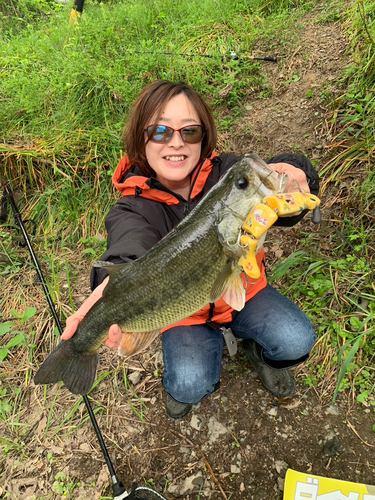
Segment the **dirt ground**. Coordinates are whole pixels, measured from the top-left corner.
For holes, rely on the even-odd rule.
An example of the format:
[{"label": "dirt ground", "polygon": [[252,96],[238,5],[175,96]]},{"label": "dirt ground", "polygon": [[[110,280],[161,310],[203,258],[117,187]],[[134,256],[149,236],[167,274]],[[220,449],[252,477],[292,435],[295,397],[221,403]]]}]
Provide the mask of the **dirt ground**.
[{"label": "dirt ground", "polygon": [[[169,419],[164,411],[165,396],[162,385],[162,358],[159,338],[147,352],[123,365],[117,354],[101,348],[99,376],[100,384],[91,392],[91,401],[117,473],[128,490],[134,481],[142,485],[146,481],[169,500],[178,497],[187,499],[282,500],[286,468],[318,475],[375,485],[375,468],[374,411],[364,405],[359,406],[344,394],[340,395],[335,405],[331,406],[334,378],[312,388],[303,384],[308,369],[302,366],[295,370],[299,391],[294,397],[281,401],[265,390],[246,360],[241,349],[233,359],[225,352],[220,389],[198,405],[185,417],[177,421]],[[340,92],[335,81],[349,61],[346,51],[348,43],[339,25],[315,23],[320,13],[316,12],[305,16],[297,46],[279,48],[276,41],[266,50],[279,56],[279,64],[264,63],[262,70],[267,75],[272,95],[263,99],[250,95],[243,105],[247,115],[241,121],[234,139],[223,136],[224,141],[231,141],[232,149],[238,152],[255,152],[265,157],[283,152],[301,151],[320,166],[330,137],[322,119],[326,110],[321,106],[322,89],[334,99]],[[79,500],[95,500],[110,498],[109,474],[83,403],[57,384],[45,390],[31,384],[23,393],[22,410],[18,416],[18,424],[31,426],[22,440],[25,444],[21,449],[11,448],[0,464],[0,497],[21,500],[73,498]],[[267,247],[268,258],[271,263],[283,255],[283,245],[273,244],[271,233]],[[74,298],[79,304],[87,292],[88,271],[81,276],[83,286]],[[12,427],[0,420],[1,438],[12,440]],[[53,330],[46,306],[43,315],[46,329]],[[318,362],[321,354],[318,349],[313,355],[313,362]],[[41,294],[36,300],[42,305],[44,299]],[[314,226],[305,219],[303,227]]]}]

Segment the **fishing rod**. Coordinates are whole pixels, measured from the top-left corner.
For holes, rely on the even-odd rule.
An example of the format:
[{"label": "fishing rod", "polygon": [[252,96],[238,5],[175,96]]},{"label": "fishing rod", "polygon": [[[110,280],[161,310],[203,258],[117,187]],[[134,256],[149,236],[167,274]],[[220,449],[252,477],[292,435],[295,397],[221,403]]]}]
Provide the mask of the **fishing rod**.
[{"label": "fishing rod", "polygon": [[229,54],[215,55],[195,53],[181,53],[165,52],[143,51],[134,50],[133,53],[143,54],[164,55],[173,56],[188,57],[186,58],[203,57],[213,59],[219,59],[224,61],[229,59],[232,60],[238,60],[242,59],[257,60],[261,61],[277,63],[278,61],[276,57],[269,57],[271,56],[264,57],[260,57],[248,55],[240,55],[233,50],[229,50]]},{"label": "fishing rod", "polygon": [[[110,474],[114,496],[114,500],[122,500],[126,498],[130,500],[167,500],[161,494],[150,488],[141,486],[133,485],[132,491],[128,493],[122,483],[118,479],[94,413],[87,395],[82,396],[95,432],[108,469]],[[41,283],[46,298],[60,334],[62,336],[63,330],[48,288],[38,261],[20,214],[9,185],[5,185],[3,191],[4,196],[2,202],[1,221],[5,221],[5,217],[6,209],[4,200],[8,201],[13,211],[16,224],[19,226]]]}]

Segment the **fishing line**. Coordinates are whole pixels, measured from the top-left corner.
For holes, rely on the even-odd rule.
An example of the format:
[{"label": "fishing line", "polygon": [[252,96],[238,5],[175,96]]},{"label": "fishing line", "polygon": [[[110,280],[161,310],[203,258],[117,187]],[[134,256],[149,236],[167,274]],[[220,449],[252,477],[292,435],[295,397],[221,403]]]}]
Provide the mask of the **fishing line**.
[{"label": "fishing line", "polygon": [[241,55],[232,50],[229,51],[229,54],[225,54],[221,55],[217,54],[212,55],[208,54],[192,53],[181,53],[165,52],[143,51],[133,50],[129,49],[131,53],[143,54],[164,55],[182,57],[192,58],[199,57],[203,57],[213,59],[219,59],[223,61],[230,60],[239,60],[243,59],[256,60],[277,63],[278,61],[276,57],[261,57],[246,55]]}]

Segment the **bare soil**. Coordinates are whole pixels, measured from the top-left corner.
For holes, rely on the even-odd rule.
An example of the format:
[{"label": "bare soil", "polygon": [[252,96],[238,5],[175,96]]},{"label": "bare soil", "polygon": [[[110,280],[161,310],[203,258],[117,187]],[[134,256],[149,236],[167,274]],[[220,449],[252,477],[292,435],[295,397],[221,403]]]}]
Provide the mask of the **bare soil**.
[{"label": "bare soil", "polygon": [[[304,384],[310,365],[297,368],[295,372],[299,393],[286,400],[279,400],[265,390],[241,351],[232,359],[225,353],[220,389],[198,405],[184,418],[175,422],[166,416],[162,376],[163,365],[159,338],[148,351],[124,364],[116,354],[103,347],[100,353],[99,385],[91,392],[92,404],[118,476],[129,490],[133,482],[143,484],[146,480],[169,500],[179,496],[187,499],[280,500],[283,496],[284,477],[287,468],[324,476],[374,485],[375,469],[374,411],[369,407],[356,404],[348,394],[341,393],[335,406],[331,405],[335,379],[333,372],[315,388]],[[20,385],[19,410],[14,413],[15,425],[0,419],[0,437],[14,443],[15,437],[22,436],[0,461],[0,498],[19,500],[71,498],[82,500],[112,498],[108,471],[82,401],[57,384],[47,389],[22,384],[28,366],[15,356],[5,368],[9,373],[9,383]],[[324,120],[326,111],[321,96],[323,90],[333,99],[340,93],[336,80],[350,60],[347,53],[348,41],[337,23],[318,24],[318,12],[307,15],[302,21],[304,28],[298,32],[299,39],[293,47],[280,48],[275,40],[266,50],[279,56],[279,64],[266,63],[262,66],[273,92],[267,98],[251,95],[242,103],[246,114],[239,124],[234,137],[224,133],[221,139],[230,142],[232,150],[242,153],[253,151],[264,157],[284,152],[301,151],[319,165],[323,164],[330,139]],[[31,305],[38,307],[37,323],[44,326],[36,334],[54,345],[53,326],[44,298],[30,274],[24,273],[12,287],[23,287]],[[298,246],[298,227],[270,235],[267,247],[268,259],[271,264]],[[75,268],[80,274],[75,300],[79,304],[88,293],[88,265],[80,267],[76,262]],[[317,345],[309,364],[318,364],[325,355]],[[306,218],[301,227],[315,229]],[[70,303],[67,296],[61,298],[61,303]],[[18,430],[24,427],[28,430],[24,436]],[[260,54],[265,47],[258,46]]]}]

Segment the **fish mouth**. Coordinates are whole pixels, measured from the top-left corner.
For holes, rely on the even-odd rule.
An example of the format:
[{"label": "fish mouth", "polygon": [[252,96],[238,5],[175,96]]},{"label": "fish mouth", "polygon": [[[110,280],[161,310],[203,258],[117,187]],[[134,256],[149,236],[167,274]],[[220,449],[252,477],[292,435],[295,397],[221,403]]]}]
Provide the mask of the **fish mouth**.
[{"label": "fish mouth", "polygon": [[285,182],[282,175],[280,178],[275,171],[260,158],[257,155],[251,154],[245,155],[245,159],[249,162],[255,174],[255,181],[256,187],[262,196],[266,196],[273,195],[277,193],[282,192]]},{"label": "fish mouth", "polygon": [[256,177],[257,181],[256,182],[256,187],[259,192],[263,197],[272,195],[276,194],[280,192],[280,185],[272,174],[264,175],[258,173]]}]

